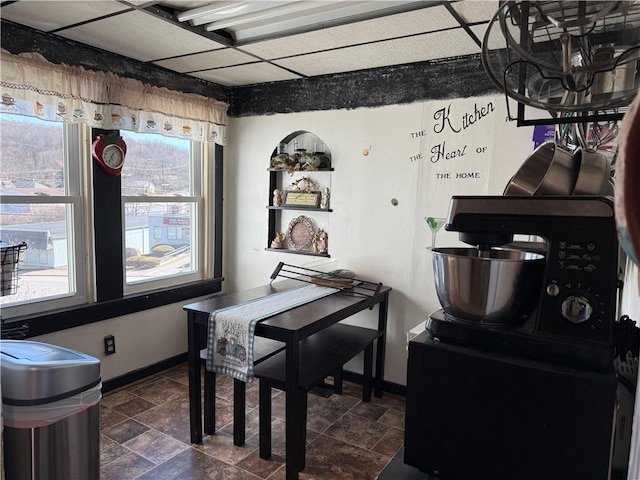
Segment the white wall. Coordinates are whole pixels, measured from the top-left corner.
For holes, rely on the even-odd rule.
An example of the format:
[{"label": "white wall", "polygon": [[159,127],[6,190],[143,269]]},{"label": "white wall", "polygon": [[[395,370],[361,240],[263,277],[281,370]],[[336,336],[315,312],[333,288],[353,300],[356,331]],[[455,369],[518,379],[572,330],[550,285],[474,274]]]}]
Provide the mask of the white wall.
[{"label": "white wall", "polygon": [[[406,333],[440,306],[435,293],[429,252],[425,248],[430,242],[430,235],[423,216],[445,216],[450,196],[454,194],[501,194],[510,178],[533,149],[532,127],[517,128],[514,122],[507,122],[503,95],[475,99],[451,100],[367,109],[295,113],[230,119],[229,144],[225,149],[225,290],[240,290],[267,283],[271,273],[279,261],[300,266],[352,269],[359,278],[382,283],[393,288],[390,299],[386,370],[385,379],[395,383],[406,385]],[[284,137],[297,130],[311,131],[324,141],[330,150],[335,171],[331,175],[331,213],[307,214],[321,221],[329,234],[329,259],[267,251],[267,205],[270,198],[268,169],[271,153]],[[458,150],[465,155],[433,163],[431,149],[443,142],[448,150]],[[462,117],[490,104],[494,105],[491,113],[462,129]],[[457,234],[441,231],[437,238],[439,247],[457,244]],[[372,325],[378,315],[377,309],[360,313],[353,321]],[[438,134],[442,119],[441,109],[450,106],[449,117],[454,133],[448,125]],[[455,172],[479,172],[480,179],[455,179]],[[391,205],[392,197],[398,200],[398,206]],[[369,156],[361,153],[371,146]],[[439,179],[447,173],[454,178]],[[355,364],[347,368],[359,372]]]},{"label": "white wall", "polygon": [[[186,352],[187,348],[187,328],[186,313],[181,309],[184,304],[193,303],[196,299],[94,323],[32,338],[31,340],[54,344],[82,352],[100,359],[103,382],[154,364]],[[116,343],[116,353],[109,356],[104,355],[103,337],[113,333]]]},{"label": "white wall", "polygon": [[[505,122],[504,97],[497,96],[476,99],[421,103],[381,108],[301,113],[230,119],[230,144],[225,148],[224,199],[225,245],[223,291],[233,291],[265,284],[279,260],[295,265],[316,266],[325,264],[323,268],[350,268],[361,278],[382,283],[393,288],[390,299],[386,380],[404,385],[406,372],[406,331],[425,320],[429,313],[439,308],[433,285],[430,257],[426,247],[431,241],[423,216],[445,215],[450,195],[457,193],[501,193],[508,180],[532,149],[532,128],[516,128],[514,123]],[[329,234],[329,259],[269,252],[265,251],[267,238],[268,166],[271,153],[282,138],[297,129],[314,132],[329,146],[335,171],[331,175],[331,212],[318,216]],[[186,316],[181,307],[192,300],[37,337],[33,339],[81,351],[101,359],[103,382],[186,352]],[[485,106],[490,100],[495,107],[495,112],[458,134],[438,135],[433,132],[435,111],[452,103],[451,122],[458,122],[465,111],[473,112],[474,103]],[[449,148],[467,147],[464,157],[432,164],[429,159],[431,148],[444,140]],[[481,171],[479,181],[436,181],[435,173],[459,171]],[[115,334],[117,354],[110,356],[103,354],[103,336]],[[372,324],[377,318],[377,310],[362,313],[350,321],[361,324]],[[457,243],[457,235],[442,231],[437,238],[440,247]],[[481,146],[488,147],[485,154],[471,153]],[[360,372],[358,360],[347,367]],[[370,147],[370,155],[362,156],[362,150]],[[392,197],[398,200],[398,206],[391,205]],[[415,136],[424,130],[425,136]]]}]

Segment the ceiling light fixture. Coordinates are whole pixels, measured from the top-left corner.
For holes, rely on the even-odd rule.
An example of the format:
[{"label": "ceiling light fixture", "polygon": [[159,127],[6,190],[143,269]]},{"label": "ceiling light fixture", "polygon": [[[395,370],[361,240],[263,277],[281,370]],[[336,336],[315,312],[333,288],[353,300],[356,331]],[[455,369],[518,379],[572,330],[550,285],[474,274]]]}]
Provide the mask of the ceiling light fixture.
[{"label": "ceiling light fixture", "polygon": [[211,15],[223,15],[236,13],[246,8],[254,2],[248,1],[241,2],[233,1],[219,1],[212,4],[182,12],[176,16],[177,20],[181,22],[192,20],[199,17]]},{"label": "ceiling light fixture", "polygon": [[244,4],[236,6],[223,11],[215,12],[213,13],[216,15],[228,15],[237,13],[247,8],[248,4]]},{"label": "ceiling light fixture", "polygon": [[442,0],[246,0],[239,1],[231,0],[218,0],[205,6],[185,11],[175,15],[179,21],[189,21],[194,26],[203,26],[207,32],[227,29],[237,43],[244,43],[280,37],[284,35],[316,30],[424,8],[436,4],[442,3]]},{"label": "ceiling light fixture", "polygon": [[206,24],[204,28],[208,31],[212,31],[226,28],[238,25],[256,22],[262,22],[266,20],[275,19],[279,17],[320,7],[329,3],[335,3],[332,1],[308,1],[294,1],[290,3],[240,15],[217,21]]},{"label": "ceiling light fixture", "polygon": [[[261,12],[256,12],[247,19],[248,12],[244,14],[245,22],[229,27],[223,27],[218,23],[212,23],[204,26],[209,31],[225,28],[229,30],[238,44],[242,44],[322,29],[381,17],[425,8],[441,2],[441,0],[386,0],[380,1],[332,0],[316,1],[319,5],[312,9],[304,11],[298,11],[271,18],[258,17]],[[311,3],[305,1],[301,3]]]}]

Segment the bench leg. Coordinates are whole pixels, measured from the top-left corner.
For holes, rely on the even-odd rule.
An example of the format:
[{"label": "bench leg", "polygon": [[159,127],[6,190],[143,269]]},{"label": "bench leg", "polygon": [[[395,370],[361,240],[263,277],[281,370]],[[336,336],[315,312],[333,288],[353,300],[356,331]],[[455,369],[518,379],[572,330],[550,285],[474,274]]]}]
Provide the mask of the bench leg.
[{"label": "bench leg", "polygon": [[204,378],[204,433],[212,436],[215,432],[215,419],[216,387],[216,376],[215,372],[211,372],[205,369]]},{"label": "bench leg", "polygon": [[259,385],[259,457],[262,459],[267,459],[271,457],[271,449],[272,445],[271,440],[271,418],[272,414],[271,405],[271,388],[269,382],[266,380],[261,379]]},{"label": "bench leg", "polygon": [[364,355],[363,378],[363,387],[362,400],[365,402],[370,402],[372,393],[372,375],[373,353],[373,343],[371,343],[365,348]]},{"label": "bench leg", "polygon": [[340,395],[343,393],[343,379],[342,377],[343,373],[343,369],[342,367],[335,372],[334,371],[333,378],[334,378],[333,387],[334,393]]},{"label": "bench leg", "polygon": [[241,446],[245,444],[245,431],[246,427],[245,423],[246,407],[246,383],[238,379],[234,379],[233,408],[234,425],[233,429],[234,445]]}]

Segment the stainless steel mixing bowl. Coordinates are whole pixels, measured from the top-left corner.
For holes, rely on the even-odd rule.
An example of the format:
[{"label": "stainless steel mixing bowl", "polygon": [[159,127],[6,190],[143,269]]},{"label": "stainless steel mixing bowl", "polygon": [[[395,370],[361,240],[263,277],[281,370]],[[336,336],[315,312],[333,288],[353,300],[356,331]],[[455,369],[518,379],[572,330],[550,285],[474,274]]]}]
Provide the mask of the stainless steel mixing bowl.
[{"label": "stainless steel mixing bowl", "polygon": [[530,156],[525,160],[516,173],[509,181],[503,193],[505,196],[556,195],[572,195],[578,174],[579,163],[571,151],[550,141],[544,143],[534,150]]},{"label": "stainless steel mixing bowl", "polygon": [[608,161],[604,154],[597,152],[593,152],[578,148],[574,155],[578,159],[579,167],[579,173],[573,191],[573,195],[599,195],[607,192],[609,186],[608,182],[610,178],[611,169]]},{"label": "stainless steel mixing bowl", "polygon": [[531,312],[539,299],[545,263],[543,254],[507,249],[493,249],[484,253],[475,248],[437,248],[432,251],[433,265],[437,296],[445,312],[459,319],[482,324],[507,324],[516,323]]}]

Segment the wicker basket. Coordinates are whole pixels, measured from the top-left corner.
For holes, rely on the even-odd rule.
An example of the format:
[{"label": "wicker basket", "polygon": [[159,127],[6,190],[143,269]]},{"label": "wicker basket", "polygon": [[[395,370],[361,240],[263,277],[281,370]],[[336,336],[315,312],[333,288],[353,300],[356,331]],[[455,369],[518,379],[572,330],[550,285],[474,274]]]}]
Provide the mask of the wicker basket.
[{"label": "wicker basket", "polygon": [[10,246],[0,248],[0,296],[11,295],[17,293],[18,283],[19,262],[23,253],[27,247],[26,243]]}]

